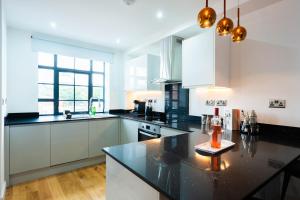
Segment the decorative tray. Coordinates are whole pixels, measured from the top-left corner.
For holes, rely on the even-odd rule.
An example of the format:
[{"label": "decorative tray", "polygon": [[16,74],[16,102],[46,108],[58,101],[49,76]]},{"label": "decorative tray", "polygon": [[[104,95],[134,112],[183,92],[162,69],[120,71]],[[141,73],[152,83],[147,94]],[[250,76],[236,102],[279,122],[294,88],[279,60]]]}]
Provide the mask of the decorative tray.
[{"label": "decorative tray", "polygon": [[232,142],[227,140],[222,140],[221,143],[221,148],[215,148],[211,147],[211,145],[210,141],[197,145],[195,147],[196,150],[199,151],[211,154],[216,154],[225,150],[235,145],[236,144]]}]

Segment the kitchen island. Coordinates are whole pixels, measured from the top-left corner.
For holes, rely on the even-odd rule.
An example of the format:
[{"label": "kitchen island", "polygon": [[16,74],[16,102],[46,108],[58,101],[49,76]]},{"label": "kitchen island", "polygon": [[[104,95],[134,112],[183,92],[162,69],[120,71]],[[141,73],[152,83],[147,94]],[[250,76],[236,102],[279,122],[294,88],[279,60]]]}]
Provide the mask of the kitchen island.
[{"label": "kitchen island", "polygon": [[232,131],[226,132],[223,137],[236,143],[234,147],[223,153],[215,156],[204,155],[195,151],[194,146],[201,143],[208,141],[209,137],[204,130],[199,130],[198,132],[163,138],[105,148],[103,150],[106,154],[107,166],[106,179],[107,177],[106,190],[107,200],[113,200],[118,199],[127,200],[160,200],[164,199],[185,200],[196,200],[203,199],[208,200],[212,199],[217,200],[236,200],[249,198],[281,173],[285,167],[297,159],[300,155],[300,146],[280,144],[280,141],[268,140],[271,136],[267,136],[262,133],[261,136],[254,136],[242,135],[238,132]]}]

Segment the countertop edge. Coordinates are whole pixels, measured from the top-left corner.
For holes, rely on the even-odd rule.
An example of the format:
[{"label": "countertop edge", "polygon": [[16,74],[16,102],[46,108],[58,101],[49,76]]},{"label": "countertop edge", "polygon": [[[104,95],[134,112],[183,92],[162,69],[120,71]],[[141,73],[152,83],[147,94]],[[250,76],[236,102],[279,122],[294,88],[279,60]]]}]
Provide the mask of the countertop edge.
[{"label": "countertop edge", "polygon": [[[189,133],[194,132],[190,130],[178,127],[173,127],[172,125],[168,124],[157,123],[154,121],[149,121],[132,116],[125,116],[121,114],[113,114],[115,115],[110,114],[110,116],[102,116],[91,118],[80,118],[64,119],[66,118],[55,119],[55,115],[54,117],[53,115],[53,119],[46,120],[42,121],[44,120],[39,121],[39,118],[35,118],[30,121],[30,119],[26,120],[26,119],[22,121],[23,120],[14,120],[16,121],[10,120],[13,122],[6,122],[9,120],[5,120],[5,126],[10,126],[27,125],[40,124],[51,123],[70,122],[82,121],[89,120],[102,120],[114,118],[118,118],[131,120],[139,122],[147,123],[157,125],[161,127],[172,129]],[[188,122],[186,123],[191,123],[192,125],[192,122]],[[49,116],[50,119],[52,116]]]},{"label": "countertop edge", "polygon": [[[23,121],[7,122],[7,119],[5,122],[4,126],[9,126],[26,125],[35,124],[52,123],[69,122],[81,121],[92,120],[102,120],[114,118],[119,118],[119,116],[117,115],[111,115],[113,116],[98,117],[84,118],[80,118],[64,119],[66,118],[58,119],[49,120],[41,121]],[[34,119],[37,120],[38,118]]]}]

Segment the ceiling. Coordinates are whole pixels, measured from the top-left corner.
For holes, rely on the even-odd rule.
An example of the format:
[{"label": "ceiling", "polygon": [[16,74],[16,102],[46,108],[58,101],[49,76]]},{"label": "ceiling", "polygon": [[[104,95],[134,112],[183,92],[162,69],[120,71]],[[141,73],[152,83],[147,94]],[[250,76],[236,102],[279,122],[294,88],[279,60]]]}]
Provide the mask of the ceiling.
[{"label": "ceiling", "polygon": [[[14,27],[31,31],[38,32],[65,37],[82,41],[124,50],[131,48],[144,42],[155,36],[176,28],[181,25],[195,21],[196,14],[203,5],[204,0],[137,0],[134,5],[128,6],[121,0],[7,0],[7,15],[8,25]],[[163,18],[159,19],[155,16],[160,10],[163,14]],[[56,22],[56,28],[51,28],[51,22]],[[120,43],[116,44],[119,38]]]},{"label": "ceiling", "polygon": [[[200,9],[204,6],[205,0],[136,0],[135,4],[128,6],[121,0],[6,0],[7,8],[7,22],[9,26],[34,32],[47,34],[95,44],[116,49],[129,51],[158,41],[162,38],[171,34],[178,33],[182,38],[200,30],[196,27],[196,17]],[[222,12],[223,1],[217,0],[210,0],[210,6],[214,7],[218,13]],[[229,0],[226,7],[230,9],[236,6],[236,0]],[[252,2],[253,5],[259,5],[260,0],[240,0],[241,3]],[[162,19],[158,19],[156,15],[160,11],[163,15]],[[235,12],[228,15],[233,18],[236,16]],[[263,0],[270,3],[278,0]],[[51,23],[55,23],[56,27],[52,28]]]}]

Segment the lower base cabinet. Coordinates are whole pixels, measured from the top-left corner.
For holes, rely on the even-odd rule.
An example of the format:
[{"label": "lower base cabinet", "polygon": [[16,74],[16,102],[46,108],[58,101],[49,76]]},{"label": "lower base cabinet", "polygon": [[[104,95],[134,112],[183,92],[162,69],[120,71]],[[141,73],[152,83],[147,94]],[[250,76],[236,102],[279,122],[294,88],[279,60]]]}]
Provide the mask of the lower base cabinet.
[{"label": "lower base cabinet", "polygon": [[94,120],[89,122],[89,157],[92,157],[104,155],[103,151],[102,153],[102,148],[117,145],[119,144],[119,119],[108,119],[104,120]]},{"label": "lower base cabinet", "polygon": [[83,159],[88,158],[89,149],[88,145],[89,145],[88,137],[89,138],[89,121],[83,121],[81,122],[67,122],[55,123],[51,125],[51,166],[56,165],[74,161]]},{"label": "lower base cabinet", "polygon": [[9,132],[9,174],[15,174],[36,169],[38,169],[50,166],[50,124],[45,124],[43,125],[22,125],[14,126],[10,127]]},{"label": "lower base cabinet", "polygon": [[134,142],[138,142],[138,130],[139,122],[131,120],[126,119],[122,119],[121,122],[121,127],[120,131],[121,139],[121,144],[125,144]]}]

